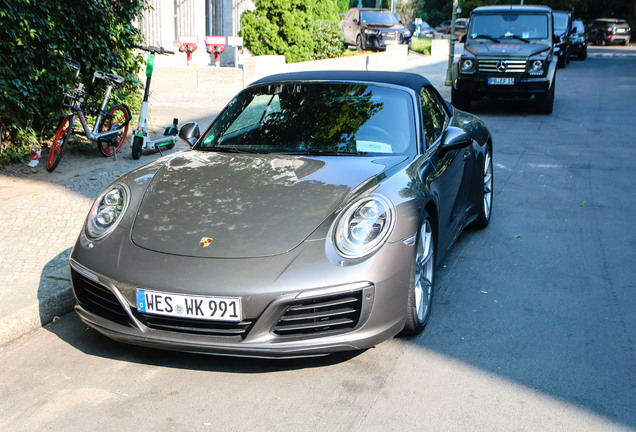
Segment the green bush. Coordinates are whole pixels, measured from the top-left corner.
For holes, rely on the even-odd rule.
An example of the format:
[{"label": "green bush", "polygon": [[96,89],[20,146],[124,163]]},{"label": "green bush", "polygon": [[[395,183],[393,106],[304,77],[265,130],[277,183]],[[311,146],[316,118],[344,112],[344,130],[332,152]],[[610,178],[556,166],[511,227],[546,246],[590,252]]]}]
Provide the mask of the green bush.
[{"label": "green bush", "polygon": [[424,54],[429,55],[431,54],[432,38],[415,38],[415,37],[411,39],[411,50]]},{"label": "green bush", "polygon": [[[41,140],[51,137],[63,110],[61,103],[64,89],[73,85],[74,74],[66,65],[61,55],[69,56],[80,62],[82,69],[80,78],[88,85],[95,69],[116,73],[126,79],[125,83],[116,88],[112,101],[127,100],[138,91],[140,83],[136,75],[141,59],[133,54],[129,47],[141,41],[141,33],[133,26],[133,20],[140,15],[146,4],[146,0],[127,0],[123,1],[93,0],[87,2],[79,0],[0,0],[0,40],[4,41],[0,68],[0,163],[20,159],[20,150],[27,151]],[[95,89],[98,94],[102,86]]]},{"label": "green bush", "polygon": [[[255,10],[246,12],[241,16],[241,30],[240,34],[243,38],[245,47],[255,55],[284,55],[287,62],[309,61],[318,58],[327,58],[338,50],[334,48],[335,26],[325,26],[324,21],[331,21],[337,26],[338,20],[336,0],[260,0],[255,3]],[[324,33],[317,29],[328,29]]]},{"label": "green bush", "polygon": [[333,21],[320,20],[315,22],[315,29],[313,33],[314,45],[315,52],[313,58],[313,59],[317,60],[341,57],[345,49],[342,31],[338,23]]}]

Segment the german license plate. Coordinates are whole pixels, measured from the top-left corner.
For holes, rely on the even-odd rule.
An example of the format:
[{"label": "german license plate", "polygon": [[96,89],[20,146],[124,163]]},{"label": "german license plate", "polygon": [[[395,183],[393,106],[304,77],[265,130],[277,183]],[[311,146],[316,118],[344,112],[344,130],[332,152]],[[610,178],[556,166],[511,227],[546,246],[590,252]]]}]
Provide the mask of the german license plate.
[{"label": "german license plate", "polygon": [[514,85],[514,78],[488,78],[488,84],[491,85]]},{"label": "german license plate", "polygon": [[398,44],[398,41],[396,40],[385,40],[385,45],[393,45]]},{"label": "german license plate", "polygon": [[188,295],[160,292],[138,289],[136,293],[137,307],[138,311],[145,313],[183,318],[188,318],[218,321],[238,322],[243,319],[241,297],[229,297],[207,296]]}]

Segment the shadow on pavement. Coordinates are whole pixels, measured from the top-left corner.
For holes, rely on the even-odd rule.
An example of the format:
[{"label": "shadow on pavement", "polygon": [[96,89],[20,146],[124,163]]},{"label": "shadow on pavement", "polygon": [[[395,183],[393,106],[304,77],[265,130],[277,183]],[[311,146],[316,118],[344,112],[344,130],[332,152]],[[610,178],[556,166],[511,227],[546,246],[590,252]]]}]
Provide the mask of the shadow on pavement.
[{"label": "shadow on pavement", "polygon": [[73,312],[50,324],[45,328],[70,345],[88,355],[139,364],[178,369],[238,373],[242,374],[251,373],[264,373],[289,370],[317,368],[334,365],[348,361],[363,352],[358,351],[343,353],[338,353],[326,356],[294,359],[271,359],[249,358],[188,353],[156,349],[121,343],[112,340],[92,329],[82,322],[77,315]]}]

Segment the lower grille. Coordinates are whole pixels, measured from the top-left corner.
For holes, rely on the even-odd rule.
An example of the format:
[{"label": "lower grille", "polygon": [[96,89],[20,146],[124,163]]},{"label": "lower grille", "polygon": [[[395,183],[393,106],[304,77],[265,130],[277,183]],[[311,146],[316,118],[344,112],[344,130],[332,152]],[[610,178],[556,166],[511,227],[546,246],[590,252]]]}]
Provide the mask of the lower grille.
[{"label": "lower grille", "polygon": [[274,334],[289,336],[294,335],[321,334],[355,328],[360,319],[362,304],[362,291],[347,293],[322,297],[315,299],[310,299],[295,303],[289,306],[273,329]]},{"label": "lower grille", "polygon": [[244,338],[253,323],[253,320],[245,320],[238,323],[230,323],[206,320],[188,319],[153,315],[142,313],[137,313],[143,323],[150,328],[167,331],[214,336],[218,336],[239,337]]},{"label": "lower grille", "polygon": [[72,269],[71,274],[74,293],[78,304],[87,311],[120,324],[129,325],[128,315],[112,291],[105,286],[88,278]]},{"label": "lower grille", "polygon": [[382,34],[382,38],[385,40],[389,40],[393,41],[395,40],[399,40],[398,33],[396,32],[383,32]]}]

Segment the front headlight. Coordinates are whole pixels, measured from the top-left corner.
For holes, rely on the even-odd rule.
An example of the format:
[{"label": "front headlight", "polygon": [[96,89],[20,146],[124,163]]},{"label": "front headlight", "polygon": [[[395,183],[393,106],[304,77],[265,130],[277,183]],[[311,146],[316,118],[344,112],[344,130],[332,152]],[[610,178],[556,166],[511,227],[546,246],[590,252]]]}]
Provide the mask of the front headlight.
[{"label": "front headlight", "polygon": [[388,199],[378,195],[370,195],[357,200],[350,204],[341,215],[338,221],[334,235],[334,240],[338,253],[345,258],[360,258],[375,252],[383,243],[391,232],[394,216],[394,208]]},{"label": "front headlight", "polygon": [[465,58],[467,59],[462,59],[461,63],[461,67],[462,73],[473,73],[474,71],[474,67],[475,65],[473,60],[469,58]]},{"label": "front headlight", "polygon": [[381,33],[377,30],[371,29],[365,29],[364,32],[367,35],[376,35],[376,36],[380,34]]},{"label": "front headlight", "polygon": [[544,64],[543,60],[537,60],[539,59],[535,60],[531,60],[530,63],[530,69],[529,73],[535,75],[539,75],[543,73]]},{"label": "front headlight", "polygon": [[113,185],[101,193],[94,203],[90,211],[87,219],[85,232],[87,237],[93,241],[101,239],[108,235],[117,225],[122,216],[125,212],[129,201],[129,194],[125,188],[121,185]]}]

